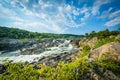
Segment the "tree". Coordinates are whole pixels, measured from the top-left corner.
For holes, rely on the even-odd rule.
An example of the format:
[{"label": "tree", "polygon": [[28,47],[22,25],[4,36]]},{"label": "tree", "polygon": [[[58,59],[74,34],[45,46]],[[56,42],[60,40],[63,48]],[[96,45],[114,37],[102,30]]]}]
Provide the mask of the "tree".
[{"label": "tree", "polygon": [[88,37],[89,34],[87,33],[85,33],[85,37]]}]

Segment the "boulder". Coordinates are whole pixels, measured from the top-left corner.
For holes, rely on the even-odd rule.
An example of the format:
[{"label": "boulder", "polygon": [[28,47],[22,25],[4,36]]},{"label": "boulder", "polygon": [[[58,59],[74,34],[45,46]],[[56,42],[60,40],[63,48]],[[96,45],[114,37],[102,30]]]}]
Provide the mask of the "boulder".
[{"label": "boulder", "polygon": [[120,43],[118,42],[112,42],[107,44],[106,44],[100,47],[95,49],[90,52],[89,57],[91,59],[99,59],[103,58],[110,59],[114,60],[118,62],[120,61]]},{"label": "boulder", "polygon": [[79,45],[80,39],[71,39],[70,41],[73,46],[79,48],[77,47],[81,47]]},{"label": "boulder", "polygon": [[4,73],[6,70],[5,66],[1,64],[0,65],[0,74]]},{"label": "boulder", "polygon": [[95,43],[99,41],[98,40],[97,37],[93,37],[92,39],[88,39],[86,38],[82,39],[79,43],[80,46],[88,45],[92,48],[90,49],[94,48]]}]

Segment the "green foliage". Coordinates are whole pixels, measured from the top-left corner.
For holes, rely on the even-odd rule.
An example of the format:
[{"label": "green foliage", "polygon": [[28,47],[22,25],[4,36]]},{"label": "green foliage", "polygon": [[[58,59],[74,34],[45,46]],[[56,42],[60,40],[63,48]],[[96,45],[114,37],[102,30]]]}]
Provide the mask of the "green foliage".
[{"label": "green foliage", "polygon": [[[0,80],[38,80],[39,77],[41,77],[41,79],[46,80],[84,80],[84,77],[87,76],[87,73],[91,73],[91,70],[94,70],[98,72],[100,71],[99,68],[103,68],[105,70],[103,71],[109,70],[115,73],[116,74],[120,74],[119,70],[120,68],[120,64],[116,64],[114,61],[110,60],[97,60],[96,59],[95,64],[91,64],[85,57],[79,57],[81,58],[77,58],[74,62],[69,63],[65,63],[62,61],[58,63],[57,67],[53,67],[42,65],[41,64],[37,66],[38,68],[39,69],[35,69],[34,70],[33,65],[21,63],[9,63],[5,64],[6,68],[6,73],[1,74],[0,76]],[[89,50],[89,48],[86,48],[86,50]]]},{"label": "green foliage", "polygon": [[89,64],[85,58],[79,58],[73,62],[69,63],[65,63],[62,61],[63,62],[59,62],[58,66],[56,68],[52,68],[47,66],[41,66],[41,69],[38,70],[39,74],[45,79],[43,80],[76,80],[83,79],[83,76],[90,71],[88,70],[93,68],[94,67],[90,64]]},{"label": "green foliage", "polygon": [[[107,28],[106,30],[97,32],[97,33],[94,31],[92,31],[89,35],[87,32],[85,37],[88,39],[90,39],[94,37],[97,37],[98,41],[94,44],[94,48],[97,48],[103,45],[111,42],[116,42],[114,41],[120,42],[119,37],[118,35],[120,35],[120,31],[118,30],[113,31],[109,31]],[[116,37],[117,35],[118,37]]]},{"label": "green foliage", "polygon": [[97,48],[105,44],[115,41],[115,37],[114,36],[109,38],[105,38],[101,40],[100,40],[96,43],[95,44],[94,48]]},{"label": "green foliage", "polygon": [[38,66],[42,69],[38,70],[38,72],[40,75],[40,76],[44,78],[52,76],[52,74],[54,70],[55,69],[49,66],[41,65]]},{"label": "green foliage", "polygon": [[89,52],[91,48],[90,47],[89,45],[84,45],[83,48],[83,52]]},{"label": "green foliage", "polygon": [[30,32],[28,31],[15,28],[11,28],[3,27],[0,26],[0,38],[12,38],[19,39],[32,38],[38,38],[36,39],[41,40],[41,38],[80,38],[85,37],[83,35],[79,35],[65,34],[58,34],[44,33]]},{"label": "green foliage", "polygon": [[90,50],[91,49],[89,45],[84,45],[82,50],[82,54],[81,57],[87,56],[89,54]]},{"label": "green foliage", "polygon": [[5,64],[6,70],[6,72],[0,75],[0,80],[38,80],[38,74],[37,70],[33,68],[33,65],[29,65],[22,63],[7,63]]},{"label": "green foliage", "polygon": [[107,28],[106,30],[100,31],[96,33],[95,31],[92,31],[90,34],[86,33],[85,37],[89,38],[98,37],[96,38],[101,39],[108,38],[108,37],[113,35],[114,36],[118,35],[119,33],[120,35],[120,31],[118,30],[113,31],[109,31]]},{"label": "green foliage", "polygon": [[100,67],[104,69],[104,71],[109,70],[115,73],[116,74],[120,74],[120,70],[119,72],[120,68],[120,64],[113,61],[114,60],[107,59],[103,60],[101,59],[94,62]]},{"label": "green foliage", "polygon": [[88,37],[90,35],[87,33],[85,33],[85,37]]},{"label": "green foliage", "polygon": [[98,32],[96,35],[98,39],[103,39],[109,37],[111,35],[108,29],[106,29],[106,30]]}]

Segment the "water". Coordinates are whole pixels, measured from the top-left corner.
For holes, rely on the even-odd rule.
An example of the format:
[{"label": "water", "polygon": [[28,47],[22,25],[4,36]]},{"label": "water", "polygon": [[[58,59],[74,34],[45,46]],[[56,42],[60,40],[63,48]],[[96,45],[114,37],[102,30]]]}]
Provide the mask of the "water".
[{"label": "water", "polygon": [[65,40],[63,44],[62,42],[59,46],[58,44],[58,47],[50,47],[48,51],[45,51],[39,54],[29,55],[16,55],[21,51],[17,50],[19,51],[8,52],[3,54],[0,54],[0,62],[1,64],[3,60],[7,59],[14,62],[26,62],[26,61],[30,63],[34,62],[38,62],[40,58],[41,59],[43,57],[44,57],[56,54],[60,54],[66,52],[71,52],[75,50],[75,49],[70,43],[70,41]]}]

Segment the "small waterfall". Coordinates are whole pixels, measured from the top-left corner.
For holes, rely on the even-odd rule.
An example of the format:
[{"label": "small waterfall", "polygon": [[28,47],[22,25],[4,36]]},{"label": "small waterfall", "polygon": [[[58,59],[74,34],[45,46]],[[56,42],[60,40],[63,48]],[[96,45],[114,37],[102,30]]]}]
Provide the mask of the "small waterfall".
[{"label": "small waterfall", "polygon": [[58,47],[68,47],[70,43],[70,40],[65,40],[63,44],[62,42]]},{"label": "small waterfall", "polygon": [[61,54],[61,53],[74,51],[75,48],[71,45],[73,44],[70,44],[70,40],[65,40],[63,39],[59,40],[61,39],[57,40],[55,39],[51,41],[52,44],[56,44],[56,41],[58,45],[59,44],[58,46],[49,47],[49,49],[48,50],[38,54],[24,55],[15,55],[18,53],[14,52],[16,51],[2,54],[3,56],[0,55],[0,62],[5,59],[12,60],[14,62],[21,62],[19,61],[23,62],[27,62],[25,61],[30,62],[35,62],[40,61],[38,60],[45,56],[52,56],[54,54]]}]

